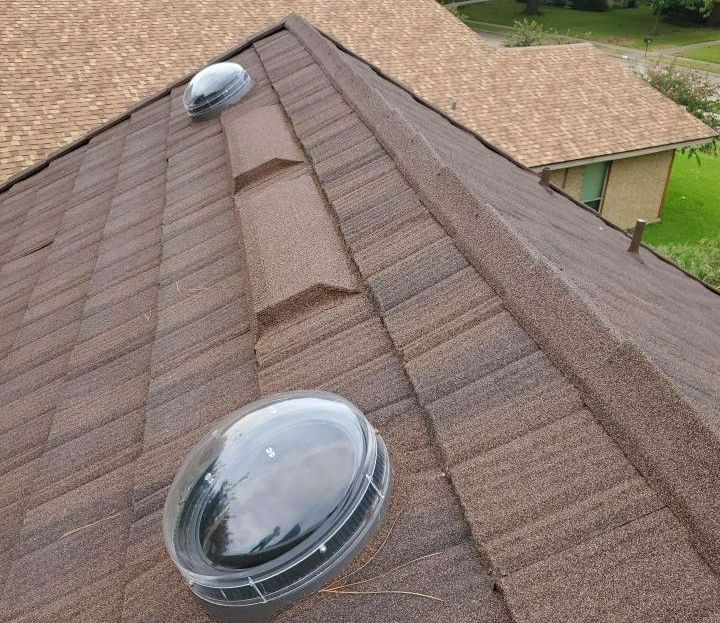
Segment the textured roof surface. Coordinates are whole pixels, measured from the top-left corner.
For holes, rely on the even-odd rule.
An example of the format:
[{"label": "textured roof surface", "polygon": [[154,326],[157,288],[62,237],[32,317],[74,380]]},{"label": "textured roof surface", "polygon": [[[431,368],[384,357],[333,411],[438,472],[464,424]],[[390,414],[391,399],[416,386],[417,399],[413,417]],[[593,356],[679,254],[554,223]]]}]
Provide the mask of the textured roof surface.
[{"label": "textured roof surface", "polygon": [[[720,615],[718,415],[718,296],[643,249],[639,260],[626,253],[627,238],[558,192],[541,187],[537,176],[509,161],[337,47],[300,19],[290,17],[285,28],[259,39],[237,56],[256,80],[252,92],[219,119],[192,123],[182,109],[180,85],[0,194],[0,498],[4,520],[0,526],[0,621],[206,621],[163,549],[160,520],[166,489],[189,447],[219,418],[260,395],[283,390],[316,387],[338,392],[359,404],[387,441],[398,471],[389,520],[360,560],[370,560],[343,594],[320,593],[280,615],[281,621],[626,621],[711,623]],[[259,199],[277,189],[295,188],[311,207],[310,234],[326,251],[341,285],[327,282],[303,243],[309,270],[262,270],[257,249],[270,242],[281,254],[297,235],[287,227],[271,228]],[[234,172],[228,155],[234,124],[245,115],[266,121],[270,137],[292,136],[298,151],[275,139],[250,177],[242,163]],[[254,304],[258,287],[272,300],[272,315]],[[625,319],[610,327],[610,309]]]},{"label": "textured roof surface", "polygon": [[[475,70],[475,90],[466,96],[475,99],[466,112],[465,93],[461,91],[458,119],[491,143],[503,149],[528,166],[563,162],[715,136],[715,132],[640,79],[634,71],[588,43],[580,44],[502,49]],[[433,100],[429,92],[426,97]]]},{"label": "textured roof surface", "polygon": [[0,90],[4,95],[0,116],[0,181],[127,109],[132,104],[166,86],[169,82],[292,12],[298,12],[428,100],[530,166],[687,141],[713,135],[707,127],[648,87],[614,60],[585,45],[509,51],[492,48],[432,0],[396,0],[369,4],[366,0],[335,2],[303,0],[211,0],[200,3],[183,0],[167,3],[132,0],[121,3],[57,0],[35,3],[7,0],[0,7],[0,35],[4,44],[0,66]]}]

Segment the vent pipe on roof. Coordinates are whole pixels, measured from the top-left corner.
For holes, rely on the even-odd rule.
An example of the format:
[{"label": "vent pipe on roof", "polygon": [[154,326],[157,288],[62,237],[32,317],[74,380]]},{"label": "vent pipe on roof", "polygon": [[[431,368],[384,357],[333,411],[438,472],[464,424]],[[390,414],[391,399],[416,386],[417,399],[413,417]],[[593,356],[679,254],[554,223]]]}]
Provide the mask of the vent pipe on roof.
[{"label": "vent pipe on roof", "polygon": [[251,75],[238,63],[222,62],[208,66],[197,73],[188,84],[185,90],[183,100],[186,111],[192,118],[201,119],[207,119],[215,116],[234,103],[240,100],[250,89],[252,85]]},{"label": "vent pipe on roof", "polygon": [[544,167],[542,170],[540,180],[540,184],[545,187],[549,187],[550,181],[550,175],[551,171],[549,167]]},{"label": "vent pipe on roof", "polygon": [[633,233],[630,245],[629,244],[628,252],[638,254],[640,248],[645,225],[647,221],[643,219],[637,219],[635,227]]}]

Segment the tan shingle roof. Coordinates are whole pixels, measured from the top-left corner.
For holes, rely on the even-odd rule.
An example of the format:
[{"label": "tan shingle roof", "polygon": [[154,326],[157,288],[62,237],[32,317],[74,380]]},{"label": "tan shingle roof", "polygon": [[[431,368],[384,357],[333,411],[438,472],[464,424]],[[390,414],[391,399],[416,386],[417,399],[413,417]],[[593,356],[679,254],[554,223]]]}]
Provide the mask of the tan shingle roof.
[{"label": "tan shingle roof", "polygon": [[[432,0],[399,0],[370,3],[354,0],[336,3],[301,0],[176,2],[160,4],[130,0],[117,6],[92,0],[82,3],[62,0],[37,3],[4,3],[2,24],[3,55],[0,59],[0,90],[5,97],[0,114],[0,179],[5,178],[123,111],[207,60],[295,10],[436,105],[448,111],[457,99],[455,117],[531,166],[580,157],[687,140],[709,135],[705,127],[675,106],[652,94],[653,105],[645,103],[646,89],[611,60],[586,47],[508,52],[494,50]],[[600,70],[604,79],[594,78]]]},{"label": "tan shingle roof", "polygon": [[572,45],[503,49],[492,60],[477,67],[478,84],[493,96],[490,101],[478,101],[467,114],[466,123],[475,128],[490,142],[502,147],[529,166],[561,162],[670,144],[714,136],[713,130],[644,82],[634,72],[588,43]]}]

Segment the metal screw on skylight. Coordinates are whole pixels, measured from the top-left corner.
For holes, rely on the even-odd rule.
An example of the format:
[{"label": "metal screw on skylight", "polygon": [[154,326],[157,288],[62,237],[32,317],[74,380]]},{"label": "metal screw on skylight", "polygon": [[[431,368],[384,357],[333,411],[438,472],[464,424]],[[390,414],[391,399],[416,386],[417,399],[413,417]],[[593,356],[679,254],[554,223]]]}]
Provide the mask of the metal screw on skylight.
[{"label": "metal screw on skylight", "polygon": [[184,92],[183,101],[186,110],[190,116],[196,119],[207,119],[215,116],[242,98],[252,88],[252,79],[249,73],[239,64],[230,62],[222,62],[208,66],[197,73],[188,84]]},{"label": "metal screw on skylight", "polygon": [[356,406],[339,396],[323,392],[296,392],[267,397],[232,413],[192,449],[170,488],[164,511],[163,526],[166,546],[174,562],[205,609],[218,620],[244,622],[265,620],[335,578],[356,553],[360,551],[380,525],[388,504],[392,478],[390,459],[382,439]]}]

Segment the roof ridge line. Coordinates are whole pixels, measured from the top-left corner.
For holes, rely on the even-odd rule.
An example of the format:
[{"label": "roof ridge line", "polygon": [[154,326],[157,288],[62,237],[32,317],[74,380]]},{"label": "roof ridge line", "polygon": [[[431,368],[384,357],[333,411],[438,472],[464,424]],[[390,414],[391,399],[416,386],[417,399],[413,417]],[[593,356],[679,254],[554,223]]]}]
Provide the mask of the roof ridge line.
[{"label": "roof ridge line", "polygon": [[[377,66],[356,54],[333,36],[319,29],[297,14],[291,12],[286,19],[285,26],[290,32],[295,32],[293,24],[296,20],[307,24],[342,51],[367,65],[379,76],[402,89],[417,102],[444,118],[447,122],[470,135],[490,150],[502,156],[519,168],[537,174],[532,167],[524,164],[517,160],[513,155],[501,148],[489,142],[483,137],[468,127],[454,119],[441,109],[414,92],[412,88],[396,78],[392,77]],[[613,229],[625,236],[630,240],[632,236],[624,229],[606,218],[571,195],[566,190],[555,185],[551,181],[549,185],[558,194],[562,196],[604,223],[608,227]],[[671,259],[657,252],[641,240],[641,246],[657,258],[673,267],[715,294],[720,295],[720,290],[706,282],[684,268]],[[564,44],[557,47],[566,48],[576,44]],[[506,50],[524,50],[528,48],[509,48]],[[533,49],[543,49],[551,46],[540,46]],[[592,44],[588,43],[591,48],[596,49]]]},{"label": "roof ridge line", "polygon": [[[580,293],[489,204],[478,200],[455,171],[446,165],[428,143],[340,54],[341,46],[302,19],[291,14],[285,27],[298,37],[390,155],[411,186],[475,269],[493,286],[516,321],[578,389],[598,421],[688,529],[694,545],[716,573],[720,573],[720,465],[720,434],[639,348],[635,342],[617,333],[602,317],[591,301]],[[531,171],[495,147],[488,147],[525,170]],[[539,306],[534,295],[538,290],[547,292]]]}]

